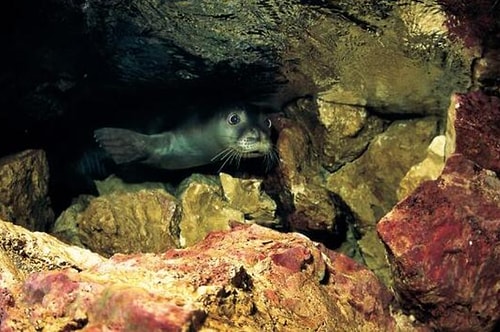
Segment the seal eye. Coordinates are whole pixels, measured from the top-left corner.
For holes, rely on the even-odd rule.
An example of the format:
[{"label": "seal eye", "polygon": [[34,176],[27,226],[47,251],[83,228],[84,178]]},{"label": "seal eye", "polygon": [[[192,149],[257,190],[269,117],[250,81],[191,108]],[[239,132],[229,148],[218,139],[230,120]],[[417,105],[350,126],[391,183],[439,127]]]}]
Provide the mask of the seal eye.
[{"label": "seal eye", "polygon": [[234,125],[238,124],[241,120],[239,115],[235,113],[232,113],[228,116],[227,120],[229,124]]},{"label": "seal eye", "polygon": [[272,123],[271,119],[267,118],[265,120],[265,125],[269,128],[271,128],[272,124]]}]

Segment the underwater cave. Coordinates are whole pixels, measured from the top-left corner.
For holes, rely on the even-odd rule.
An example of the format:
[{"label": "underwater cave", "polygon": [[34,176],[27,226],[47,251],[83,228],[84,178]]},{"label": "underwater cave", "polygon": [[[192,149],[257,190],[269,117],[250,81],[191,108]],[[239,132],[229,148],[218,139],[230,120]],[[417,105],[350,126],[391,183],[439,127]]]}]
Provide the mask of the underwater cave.
[{"label": "underwater cave", "polygon": [[[24,0],[0,5],[4,43],[0,122],[0,215],[3,231],[0,248],[13,263],[1,263],[0,330],[60,329],[163,330],[253,330],[327,331],[360,327],[375,331],[494,330],[500,319],[498,292],[493,292],[500,279],[499,194],[500,190],[499,1],[470,1],[346,1],[270,0],[260,1],[44,0],[35,5]],[[87,303],[84,295],[65,296],[59,290],[89,283],[97,293]],[[243,137],[238,148],[219,146]],[[18,318],[24,307],[32,308],[34,315]],[[116,286],[103,286],[98,279],[109,271],[106,281]],[[129,307],[126,299],[136,299],[139,306]],[[477,282],[470,284],[465,264]],[[114,313],[115,308],[131,314],[123,317]],[[27,232],[6,225],[22,225]],[[200,293],[188,297],[191,287]]]}]

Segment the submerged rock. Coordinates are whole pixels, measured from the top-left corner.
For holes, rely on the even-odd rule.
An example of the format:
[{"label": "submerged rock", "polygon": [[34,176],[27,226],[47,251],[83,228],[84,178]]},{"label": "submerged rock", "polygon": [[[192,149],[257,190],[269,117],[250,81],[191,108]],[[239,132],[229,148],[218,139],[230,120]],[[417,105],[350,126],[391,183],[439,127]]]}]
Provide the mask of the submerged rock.
[{"label": "submerged rock", "polygon": [[463,156],[458,154],[449,157],[442,175],[435,181],[426,181],[411,195],[401,202],[378,223],[378,231],[389,251],[389,258],[394,271],[394,286],[408,309],[416,313],[418,317],[438,330],[459,331],[491,331],[500,320],[500,304],[498,290],[500,278],[500,180],[493,172],[483,169]]},{"label": "submerged rock", "polygon": [[412,166],[401,181],[397,193],[398,200],[402,200],[407,196],[424,181],[437,179],[444,167],[445,159],[445,149],[446,139],[444,135],[439,135],[434,138],[428,148],[427,155],[424,160],[417,164]]},{"label": "submerged rock", "polygon": [[[330,192],[323,187],[323,178],[319,171],[320,164],[312,142],[314,135],[307,131],[307,127],[297,122],[284,118],[279,118],[274,122],[279,131],[279,135],[277,143],[277,149],[280,157],[279,180],[282,190],[278,192],[280,199],[288,214],[288,223],[292,229],[306,231],[324,231],[332,234],[335,230],[335,223],[338,213]],[[300,112],[301,108],[308,107],[308,101],[303,100],[294,105],[290,105],[289,108],[295,108],[290,112]]]},{"label": "submerged rock", "polygon": [[237,221],[242,223],[251,222],[271,226],[280,225],[276,217],[276,204],[266,193],[261,190],[262,180],[236,178],[224,173],[220,173],[218,178],[214,176],[206,176],[195,174],[185,180],[179,185],[178,194],[182,207],[182,218],[180,222],[181,242],[183,246],[190,246],[202,240],[212,231],[229,230],[231,222]]},{"label": "submerged rock", "polygon": [[367,150],[361,157],[332,174],[327,178],[327,188],[336,193],[343,199],[352,211],[356,220],[357,227],[364,236],[359,242],[366,263],[371,268],[382,278],[388,282],[389,269],[384,254],[385,250],[375,233],[375,227],[379,219],[385,215],[397,202],[397,192],[400,182],[411,166],[423,159],[427,147],[437,131],[437,119],[432,117],[423,119],[404,121],[396,121],[382,134],[378,135],[370,144]]},{"label": "submerged rock", "polygon": [[163,254],[119,255],[79,272],[73,269],[35,273],[0,295],[0,303],[5,303],[0,329],[24,330],[34,327],[41,330],[70,329],[100,330],[106,327],[118,330],[136,331],[155,330],[211,330],[226,331],[230,330],[261,331],[285,330],[296,331],[334,331],[340,329],[358,331],[426,331],[423,327],[414,326],[406,316],[390,311],[391,295],[371,272],[344,256],[320,247],[299,234],[282,234],[256,225],[248,226],[239,225],[227,232],[215,232],[193,247],[182,250],[170,250]]},{"label": "submerged rock", "polygon": [[28,150],[12,155],[0,159],[0,218],[7,220],[33,231],[45,231],[47,227],[53,222],[54,214],[50,206],[50,201],[48,197],[49,169],[45,154],[42,150]]},{"label": "submerged rock", "polygon": [[[28,275],[37,272],[68,268],[73,268],[79,270],[88,268],[105,260],[99,255],[88,250],[68,245],[60,241],[48,234],[41,232],[32,232],[24,228],[5,221],[0,220],[0,290],[11,290],[16,283],[24,281]],[[6,317],[1,315],[4,306],[0,306],[0,317]],[[0,305],[2,303],[2,295],[0,295]]]},{"label": "submerged rock", "polygon": [[277,206],[275,202],[261,189],[263,180],[254,179],[240,179],[224,173],[220,173],[219,176],[224,194],[224,196],[230,205],[234,208],[244,213],[246,219],[255,221],[260,224],[264,224],[271,225],[279,223],[275,214]]},{"label": "submerged rock", "polygon": [[338,104],[332,102],[328,102],[318,99],[318,119],[324,129],[319,138],[321,149],[320,148],[322,165],[330,171],[334,171],[345,164],[354,160],[360,156],[366,149],[372,139],[384,130],[384,121],[368,112],[364,107]]},{"label": "submerged rock", "polygon": [[361,231],[374,226],[379,219],[392,208],[397,201],[396,193],[401,180],[410,168],[410,167],[423,159],[427,148],[430,142],[437,132],[437,118],[427,118],[426,119],[403,121],[396,121],[382,134],[378,135],[370,144],[366,152],[359,158],[353,162],[346,165],[338,171],[330,175],[327,180],[327,187],[334,192],[339,194],[352,210],[356,217]]},{"label": "submerged rock", "polygon": [[161,189],[154,190],[141,190],[133,192],[118,192],[98,197],[81,197],[80,202],[63,213],[58,219],[53,229],[53,233],[65,240],[76,245],[81,245],[105,256],[110,256],[116,253],[161,252],[167,249],[179,247],[178,239],[179,233],[180,208],[176,198]]},{"label": "submerged rock", "polygon": [[493,96],[489,96],[481,91],[460,94],[456,94],[452,96],[451,104],[448,111],[447,134],[447,154],[459,153],[478,164],[482,167],[496,172],[500,172],[500,146],[499,142],[500,132],[500,98]]}]

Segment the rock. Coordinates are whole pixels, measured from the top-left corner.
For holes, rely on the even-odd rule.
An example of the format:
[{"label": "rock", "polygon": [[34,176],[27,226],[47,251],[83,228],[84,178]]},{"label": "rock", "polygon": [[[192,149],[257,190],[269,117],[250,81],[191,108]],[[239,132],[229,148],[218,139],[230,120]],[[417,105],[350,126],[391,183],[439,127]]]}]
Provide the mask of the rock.
[{"label": "rock", "polygon": [[394,286],[408,308],[424,321],[437,330],[458,331],[492,331],[500,320],[500,300],[498,290],[500,279],[500,181],[494,173],[481,167],[460,154],[455,154],[448,158],[442,175],[435,181],[426,181],[378,223],[378,231],[389,252],[389,258],[394,269]]},{"label": "rock", "polygon": [[6,283],[11,285],[13,280],[18,281],[22,281],[31,273],[56,269],[73,268],[80,270],[88,268],[96,264],[104,261],[104,258],[95,253],[74,246],[70,246],[58,240],[49,234],[41,232],[31,232],[22,227],[0,220],[0,288],[4,287]]},{"label": "rock", "polygon": [[80,216],[90,204],[90,202],[96,197],[89,195],[80,195],[78,198],[74,199],[72,204],[58,216],[50,233],[64,242],[83,248],[87,247],[81,242],[81,230],[79,226],[79,222]]},{"label": "rock", "polygon": [[[335,229],[335,222],[338,214],[330,192],[322,186],[323,180],[319,172],[319,161],[312,146],[311,139],[313,135],[308,132],[304,126],[297,122],[282,118],[277,118],[273,122],[279,131],[279,136],[276,146],[280,158],[279,177],[278,181],[282,189],[277,191],[282,203],[288,214],[288,222],[292,229],[307,231],[322,231],[333,233]],[[299,103],[289,107],[302,109],[305,105]],[[296,110],[290,112],[300,112]]]},{"label": "rock", "polygon": [[437,132],[437,118],[432,118],[404,121],[396,121],[382,134],[377,136],[371,143],[367,150],[361,157],[332,174],[327,178],[327,188],[336,193],[347,203],[354,213],[362,231],[375,225],[379,219],[393,207],[397,201],[396,193],[402,179],[410,167],[423,159],[427,148],[430,142]]},{"label": "rock", "polygon": [[452,96],[452,101],[448,111],[447,132],[447,144],[446,151],[447,155],[454,153],[459,153],[478,164],[482,167],[496,172],[500,172],[500,146],[499,142],[500,132],[500,98],[486,95],[484,92],[478,91],[461,94],[456,94]]},{"label": "rock", "polygon": [[53,222],[54,216],[48,196],[49,169],[45,154],[42,150],[27,150],[20,153],[1,158],[0,161],[0,218],[7,220],[31,230],[44,230]]},{"label": "rock", "polygon": [[98,192],[100,197],[101,196],[114,193],[118,193],[135,192],[141,190],[151,190],[158,189],[156,190],[166,189],[164,184],[159,182],[148,182],[132,183],[128,183],[124,181],[120,178],[114,175],[112,175],[105,179],[101,181],[97,180],[94,181]]},{"label": "rock", "polygon": [[78,245],[83,244],[84,247],[108,257],[116,253],[161,252],[167,249],[179,247],[178,239],[179,233],[178,225],[181,215],[179,204],[176,198],[161,189],[154,190],[141,190],[133,192],[118,192],[94,198],[82,197],[80,203],[64,212],[57,221],[53,230],[54,234],[58,234],[71,243]]},{"label": "rock", "polygon": [[422,160],[426,149],[437,130],[437,119],[432,118],[394,122],[384,133],[377,136],[371,143],[367,150],[361,157],[328,176],[327,183],[327,188],[339,195],[352,211],[356,220],[356,225],[365,239],[360,241],[360,248],[365,259],[365,263],[383,280],[389,284],[389,268],[384,253],[385,249],[375,234],[375,225],[397,202],[396,192],[403,177],[414,164]]},{"label": "rock", "polygon": [[182,209],[182,217],[179,224],[180,230],[180,242],[183,247],[193,245],[204,238],[212,231],[229,230],[231,221],[245,222],[245,216],[243,212],[231,206],[225,198],[221,185],[216,177],[205,176],[198,174],[194,174],[185,180],[178,186],[178,195]]},{"label": "rock", "polygon": [[407,317],[401,314],[391,314],[391,295],[371,272],[344,256],[327,250],[298,234],[283,234],[255,225],[235,225],[231,231],[213,233],[200,243],[188,249],[174,250],[161,254],[116,255],[110,259],[79,272],[73,269],[34,273],[7,294],[0,294],[0,300],[5,304],[0,330],[23,330],[33,327],[42,330],[80,329],[93,330],[109,329],[133,331],[156,330],[186,331],[207,330],[227,331],[232,330],[259,331],[285,330],[294,331],[334,331],[339,329],[357,331],[426,331],[424,327],[413,325]]},{"label": "rock", "polygon": [[224,195],[230,206],[244,213],[245,219],[249,220],[253,220],[261,224],[267,224],[271,225],[280,223],[275,214],[276,210],[276,203],[266,193],[261,190],[262,184],[262,180],[252,179],[241,179],[233,177],[225,173],[220,173],[219,175]]},{"label": "rock", "polygon": [[352,161],[361,155],[375,135],[379,134],[384,130],[383,121],[375,116],[369,114],[364,107],[339,104],[328,102],[318,99],[318,119],[324,129],[320,139],[322,148],[317,152],[321,152],[322,165],[329,170],[333,171],[339,168],[348,162]]},{"label": "rock", "polygon": [[386,256],[386,250],[377,234],[375,230],[369,229],[357,242],[358,248],[361,258],[361,262],[377,275],[377,276],[386,286],[390,287],[393,283],[390,265]]},{"label": "rock", "polygon": [[437,179],[443,170],[445,161],[445,149],[446,139],[444,135],[439,135],[434,138],[428,148],[427,155],[423,161],[411,167],[402,180],[397,191],[397,196],[398,200],[401,200],[407,196],[424,181]]},{"label": "rock", "polygon": [[[356,24],[346,25],[336,21],[335,15],[331,15],[328,11],[302,37],[301,43],[295,46],[295,52],[303,55],[296,58],[302,59],[300,69],[312,77],[320,92],[319,97],[326,101],[349,105],[366,106],[377,109],[378,113],[441,114],[448,103],[447,97],[454,91],[467,88],[470,81],[469,70],[472,59],[463,56],[459,47],[446,36],[448,32],[444,25],[447,18],[444,10],[438,3],[410,1],[393,4],[378,2],[370,5],[366,2],[349,3],[348,12],[364,23],[360,26]],[[449,61],[446,65],[442,62],[443,57]]]}]

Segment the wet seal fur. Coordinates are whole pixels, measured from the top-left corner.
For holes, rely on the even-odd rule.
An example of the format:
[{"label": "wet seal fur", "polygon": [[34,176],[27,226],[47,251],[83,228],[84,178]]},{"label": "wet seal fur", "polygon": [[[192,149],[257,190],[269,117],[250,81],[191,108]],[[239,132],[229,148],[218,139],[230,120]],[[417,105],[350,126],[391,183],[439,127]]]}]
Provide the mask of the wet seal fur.
[{"label": "wet seal fur", "polygon": [[276,160],[276,155],[271,139],[271,121],[265,114],[252,111],[242,105],[237,105],[224,108],[205,121],[193,120],[174,130],[152,135],[147,135],[126,129],[116,128],[101,128],[94,131],[94,137],[103,149],[109,154],[116,164],[122,164],[138,162],[157,168],[173,170],[190,168],[221,161],[222,165],[219,170],[229,163],[235,163],[239,164],[242,158],[250,158],[263,157],[268,169]]}]

